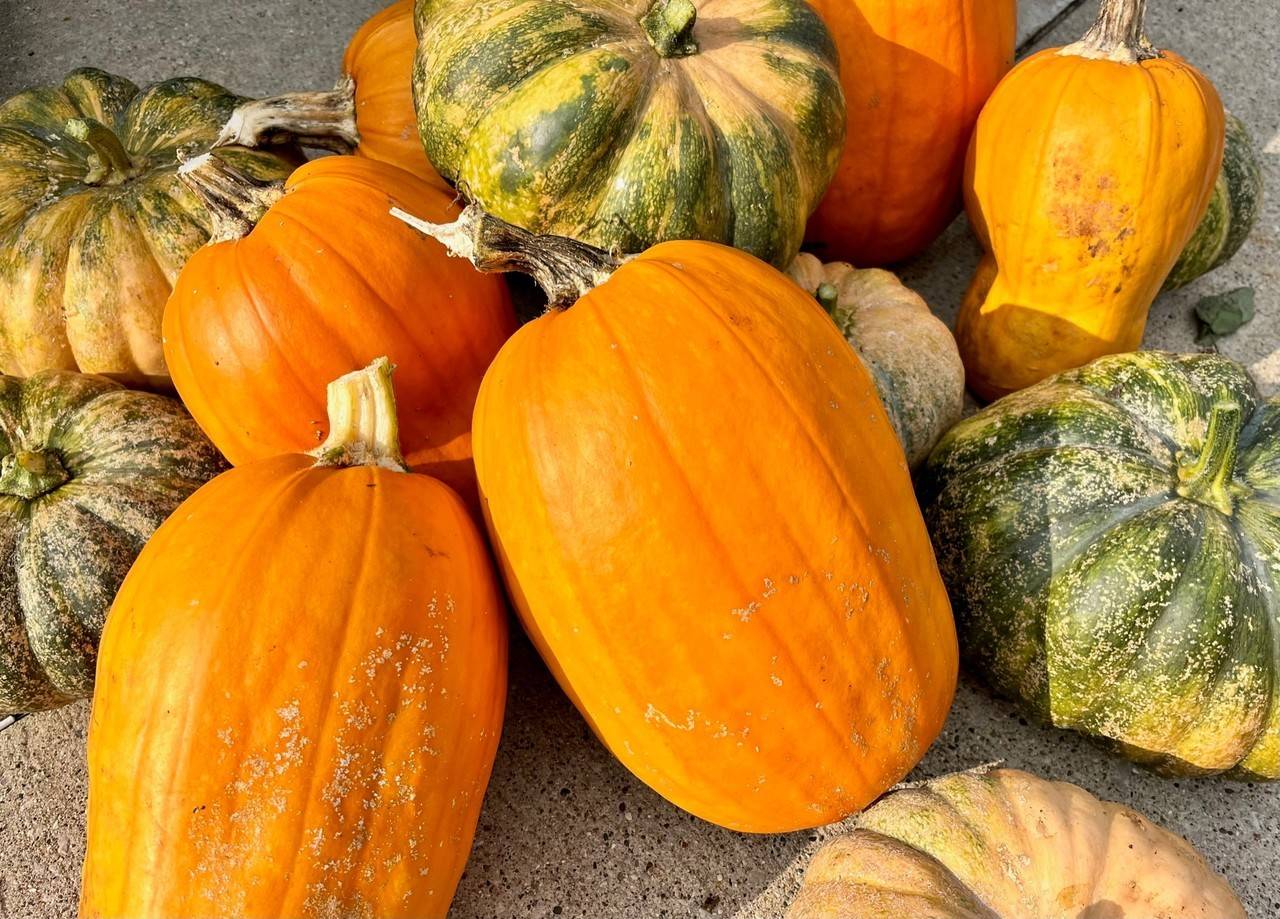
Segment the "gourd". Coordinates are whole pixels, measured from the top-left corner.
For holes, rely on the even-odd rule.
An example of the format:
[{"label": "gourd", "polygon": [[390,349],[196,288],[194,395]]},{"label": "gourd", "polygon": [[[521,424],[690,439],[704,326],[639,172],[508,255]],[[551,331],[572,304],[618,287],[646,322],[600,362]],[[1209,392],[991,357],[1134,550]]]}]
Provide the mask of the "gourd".
[{"label": "gourd", "polygon": [[1017,770],[997,769],[952,774],[896,791],[856,819],[856,829],[825,844],[814,857],[786,919],[1121,919],[1245,919],[1245,910],[1228,885],[1186,841],[1125,806],[1099,800],[1074,784],[1049,781]]},{"label": "gourd", "polygon": [[105,378],[66,371],[42,371],[27,379],[0,375],[0,543],[5,563],[0,578],[0,714],[41,711],[92,695],[99,636],[110,605],[125,574],[150,534],[186,496],[223,467],[216,451],[176,401],[157,395],[129,391]]},{"label": "gourd", "polygon": [[314,455],[283,455],[229,470],[195,493],[154,536],[124,582],[105,631],[89,735],[88,839],[80,913],[81,917],[342,916],[416,917],[445,915],[466,861],[501,729],[506,679],[506,618],[483,540],[458,496],[435,479],[405,472],[399,453],[389,365],[383,360],[335,382],[330,394],[330,436]]},{"label": "gourd", "polygon": [[556,678],[605,744],[637,777],[673,803],[713,823],[748,832],[777,832],[824,824],[858,810],[907,773],[940,730],[953,696],[956,670],[953,624],[899,444],[869,374],[815,300],[774,269],[742,251],[698,240],[663,243],[625,262],[569,239],[531,235],[470,207],[455,224],[415,223],[485,270],[529,270],[547,291],[553,310],[523,326],[502,348],[482,382],[474,423],[477,474],[493,545],[519,617]]},{"label": "gourd", "polygon": [[1107,354],[1135,350],[1141,343],[1149,307],[1207,209],[1222,160],[1225,116],[1216,89],[1198,71],[1174,53],[1154,49],[1143,32],[1144,0],[1103,0],[1099,19],[1082,40],[1065,48],[1044,50],[1019,64],[999,85],[981,114],[968,157],[965,192],[969,218],[985,250],[957,316],[956,334],[972,391],[987,401]]},{"label": "gourd", "polygon": [[604,0],[509,0],[480,4],[465,0],[424,0],[417,5],[419,48],[413,81],[420,133],[430,159],[444,177],[495,216],[535,232],[572,237],[612,252],[635,253],[667,239],[702,239],[730,243],[784,269],[799,249],[805,223],[833,176],[844,135],[844,105],[831,36],[805,0],[667,0],[622,4]]},{"label": "gourd", "polygon": [[826,309],[850,345],[867,366],[912,468],[923,462],[942,435],[960,419],[964,404],[964,369],[954,339],[944,323],[933,315],[925,301],[890,272],[879,269],[858,270],[846,263],[824,264],[813,255],[801,253],[788,269],[788,275]]},{"label": "gourd", "polygon": [[944,436],[919,479],[921,497],[956,614],[963,651],[974,673],[1038,718],[1101,739],[1131,758],[1175,774],[1227,773],[1250,779],[1280,779],[1280,653],[1273,639],[1280,595],[1280,399],[1263,400],[1243,367],[1218,356],[1142,352],[1105,358],[1000,400]]},{"label": "gourd", "polygon": [[1231,259],[1243,244],[1256,224],[1261,208],[1263,193],[1263,179],[1261,167],[1252,138],[1243,122],[1227,112],[1224,158],[1208,209],[1165,283],[1165,289],[1176,289],[1221,266]]},{"label": "gourd", "polygon": [[[95,69],[79,69],[58,85],[27,90],[0,104],[0,373],[27,376],[48,368],[105,374],[131,386],[168,387],[161,347],[161,314],[172,283],[188,256],[207,240],[211,217],[175,178],[179,149],[193,154],[210,147],[229,114],[244,99],[215,84],[193,78],[172,79],[140,89],[127,80]],[[270,147],[256,151],[229,146],[223,154],[240,171],[262,180],[284,179],[301,159],[294,148]]]},{"label": "gourd", "polygon": [[284,186],[255,184],[223,162],[220,153],[187,163],[180,177],[218,218],[211,243],[194,254],[177,281],[165,315],[165,349],[175,385],[198,422],[233,464],[314,447],[326,435],[324,404],[327,380],[385,353],[399,366],[400,428],[406,455],[413,468],[440,477],[474,502],[475,490],[470,441],[471,414],[482,373],[517,323],[503,281],[480,275],[387,213],[394,203],[446,221],[458,213],[451,195],[396,167],[364,157],[340,156],[317,159],[299,169]]},{"label": "gourd", "polygon": [[332,91],[290,93],[243,103],[231,115],[218,138],[218,144],[259,145],[265,141],[280,140],[367,157],[398,166],[445,190],[449,189],[430,164],[418,136],[410,79],[416,47],[412,0],[399,0],[370,17],[353,36],[344,55],[341,77]]},{"label": "gourd", "polygon": [[847,260],[859,265],[884,265],[904,260],[924,250],[960,211],[965,154],[980,108],[1013,63],[1016,31],[1017,0],[814,0],[813,4],[829,27],[840,53],[840,72],[849,120],[843,153],[834,180],[808,223],[806,244],[826,260]]}]

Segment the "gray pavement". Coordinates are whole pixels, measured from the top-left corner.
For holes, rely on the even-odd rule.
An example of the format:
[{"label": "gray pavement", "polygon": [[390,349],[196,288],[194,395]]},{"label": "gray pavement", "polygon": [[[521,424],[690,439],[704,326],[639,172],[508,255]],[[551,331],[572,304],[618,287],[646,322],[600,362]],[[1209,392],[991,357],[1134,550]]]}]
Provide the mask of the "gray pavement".
[{"label": "gray pavement", "polygon": [[[821,838],[841,828],[763,838],[739,835],[707,825],[671,807],[633,778],[603,750],[524,641],[515,641],[506,729],[471,860],[451,914],[454,919],[716,917],[772,919],[781,915],[809,854]],[[241,0],[183,0],[119,3],[80,0],[0,1],[0,97],[90,63],[144,81],[185,73],[199,74],[250,95],[327,86],[335,79],[345,39],[379,0]],[[1190,839],[1232,883],[1255,919],[1280,918],[1280,788],[1218,780],[1167,780],[1136,768],[1073,736],[1025,723],[1011,707],[965,682],[945,731],[912,778],[922,778],[995,760],[1082,785],[1100,796],[1135,807]],[[1202,295],[1248,284],[1256,288],[1258,317],[1244,331],[1220,343],[1219,350],[1249,366],[1269,393],[1280,392],[1280,14],[1273,0],[1150,0],[1150,34],[1159,46],[1175,49],[1202,67],[1267,152],[1264,159],[1270,194],[1256,232],[1234,263],[1154,305],[1146,346],[1193,351],[1191,308]],[[0,918],[65,919],[74,915],[83,845],[85,704],[33,718],[0,735]],[[942,316],[951,319],[978,255],[962,219],[933,248],[902,271]],[[1068,13],[1040,44],[1062,44],[1079,36],[1094,13],[1093,0],[1075,8],[1070,0],[1023,0],[1020,35],[1031,36],[1065,9]]]}]

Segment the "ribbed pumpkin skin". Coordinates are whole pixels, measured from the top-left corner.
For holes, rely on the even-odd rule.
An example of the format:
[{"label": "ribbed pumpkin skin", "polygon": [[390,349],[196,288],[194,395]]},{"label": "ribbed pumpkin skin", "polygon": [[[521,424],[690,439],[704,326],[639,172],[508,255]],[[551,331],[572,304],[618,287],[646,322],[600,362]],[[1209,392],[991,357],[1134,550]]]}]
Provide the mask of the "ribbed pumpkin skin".
[{"label": "ribbed pumpkin skin", "polygon": [[179,276],[165,315],[165,347],[174,382],[194,417],[233,464],[316,447],[326,432],[325,393],[328,381],[383,354],[396,363],[401,442],[409,465],[438,477],[474,500],[470,428],[472,408],[484,369],[517,324],[503,281],[482,275],[388,214],[394,204],[430,220],[448,221],[458,213],[450,195],[391,165],[360,157],[319,158],[298,170],[286,185],[286,193],[245,237],[200,249]]},{"label": "ribbed pumpkin skin", "polygon": [[630,262],[573,306],[529,322],[504,346],[481,386],[475,421],[477,471],[491,535],[520,618],[555,675],[608,748],[639,778],[675,804],[711,822],[746,832],[777,832],[824,824],[859,809],[908,772],[940,729],[952,698],[957,665],[953,624],[898,444],[869,375],[813,298],[766,265],[735,249],[693,242],[662,244]]},{"label": "ribbed pumpkin skin", "polygon": [[443,917],[465,864],[499,737],[505,693],[505,619],[485,547],[458,496],[428,477],[375,468],[315,469],[308,457],[292,454],[228,471],[196,494],[156,534],[125,581],[105,633],[89,741],[88,846],[80,915],[94,919],[341,916]]},{"label": "ribbed pumpkin skin", "polygon": [[826,844],[815,856],[786,919],[1166,919],[1245,919],[1244,909],[1228,885],[1187,842],[1126,807],[1100,800],[1074,784],[1047,781],[1020,771],[1001,769],[948,775],[892,793],[857,819],[857,829]]},{"label": "ribbed pumpkin skin", "polygon": [[[127,391],[105,378],[64,371],[44,371],[26,380],[0,376],[0,585],[0,714],[49,709],[92,695],[99,634],[119,585],[148,537],[184,498],[224,467],[218,454],[177,401],[157,395]],[[39,484],[16,468],[24,462],[39,469]]]},{"label": "ribbed pumpkin skin", "polygon": [[445,190],[449,188],[428,160],[418,134],[411,79],[417,41],[414,29],[413,0],[399,0],[368,19],[354,35],[345,52],[342,70],[354,80],[355,108],[359,142],[353,153],[398,166]]},{"label": "ribbed pumpkin skin", "polygon": [[922,252],[960,211],[965,152],[981,107],[1013,62],[1016,32],[1016,0],[814,0],[813,4],[831,30],[840,54],[840,72],[848,114],[845,146],[835,178],[808,224],[805,243],[826,260],[848,260],[861,267],[894,263]]},{"label": "ribbed pumpkin skin", "polygon": [[[24,376],[49,368],[106,374],[130,385],[169,386],[161,348],[161,316],[171,285],[186,259],[208,239],[210,221],[201,203],[175,179],[178,147],[196,153],[208,148],[236,105],[245,100],[210,82],[182,77],[140,89],[127,80],[91,68],[73,71],[60,85],[28,90],[0,104],[0,372]],[[128,176],[94,179],[93,148],[68,134],[68,121],[93,118],[115,136],[133,163]],[[295,150],[228,148],[222,152],[236,168],[259,179],[284,179],[300,159]]]},{"label": "ribbed pumpkin skin", "polygon": [[[1213,354],[1182,356],[1142,352],[1105,358],[1001,400],[955,427],[936,448],[920,481],[922,501],[956,612],[963,650],[974,671],[1041,719],[1109,741],[1132,758],[1174,773],[1229,772],[1247,778],[1280,779],[1280,645],[1276,625],[1280,592],[1280,399],[1262,400],[1243,367]],[[1186,469],[1204,450],[1214,402],[1225,399],[1239,406],[1244,420],[1236,458],[1223,489],[1231,511],[1185,494]]]},{"label": "ribbed pumpkin skin", "polygon": [[1022,62],[1003,80],[983,110],[969,153],[965,191],[968,216],[986,251],[957,316],[956,335],[967,370],[969,387],[981,398],[992,399],[1107,354],[1130,351],[1141,345],[1148,309],[1207,208],[1222,158],[1225,116],[1214,86],[1175,53],[1137,63],[1097,60],[1049,49]]},{"label": "ribbed pumpkin skin", "polygon": [[1227,112],[1225,149],[1221,170],[1217,179],[1209,207],[1165,283],[1165,289],[1176,289],[1215,269],[1230,260],[1241,247],[1256,223],[1261,210],[1263,194],[1263,179],[1261,167],[1249,130],[1239,119]]},{"label": "ribbed pumpkin skin", "polygon": [[784,268],[797,253],[808,218],[834,173],[844,133],[843,101],[832,37],[804,0],[698,0],[693,36],[699,51],[684,57],[661,57],[638,22],[650,0],[419,0],[418,9],[419,54],[414,79],[421,135],[429,156],[442,175],[495,216],[535,232],[572,237],[610,251],[634,253],[667,239],[703,239],[732,244]]}]

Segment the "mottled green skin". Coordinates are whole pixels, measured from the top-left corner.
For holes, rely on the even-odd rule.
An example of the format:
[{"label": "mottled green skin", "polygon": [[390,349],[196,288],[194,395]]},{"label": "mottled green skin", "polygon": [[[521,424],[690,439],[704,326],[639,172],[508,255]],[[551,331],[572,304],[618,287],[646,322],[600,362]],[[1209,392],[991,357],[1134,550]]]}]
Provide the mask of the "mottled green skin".
[{"label": "mottled green skin", "polygon": [[490,213],[532,231],[569,236],[618,253],[635,253],[663,240],[697,238],[733,244],[784,268],[799,249],[806,221],[830,182],[843,144],[845,117],[833,39],[804,0],[720,0],[693,27],[695,54],[662,58],[638,22],[649,6],[648,0],[418,0],[419,49],[413,78],[420,133],[436,169]]},{"label": "mottled green skin", "polygon": [[[30,89],[0,103],[0,371],[26,375],[48,367],[107,373],[130,383],[166,383],[156,327],[168,288],[188,257],[208,239],[211,220],[202,203],[176,179],[180,151],[190,156],[208,150],[235,106],[246,100],[215,84],[194,78],[176,78],[141,89],[129,81],[92,68],[74,71],[60,85]],[[247,149],[233,146],[220,152],[235,167],[262,180],[283,180],[302,159],[296,148]],[[72,136],[69,125],[78,120],[99,124],[118,141],[128,158],[128,169],[105,169],[93,146]]]},{"label": "mottled green skin", "polygon": [[0,714],[49,709],[92,694],[98,638],[117,589],[139,551],[156,527],[195,489],[225,467],[221,457],[177,401],[161,396],[130,391],[102,377],[50,370],[24,380],[0,375],[0,461],[7,472],[18,453],[35,454],[66,472],[65,482],[36,497],[9,493],[11,482],[0,478]]},{"label": "mottled green skin", "polygon": [[1245,125],[1236,117],[1228,113],[1226,121],[1226,139],[1223,162],[1208,209],[1165,283],[1165,289],[1176,289],[1217,268],[1232,258],[1243,244],[1255,225],[1261,210],[1264,189],[1261,165],[1251,137]]},{"label": "mottled green skin", "polygon": [[[1109,357],[1009,396],[962,422],[939,443],[920,478],[921,497],[970,667],[1003,694],[1056,725],[1109,740],[1133,759],[1176,773],[1229,772],[1254,779],[1280,777],[1280,399],[1262,400],[1244,368],[1219,356],[1141,352]],[[1209,495],[1184,498],[1191,467],[1202,452],[1214,402],[1238,405],[1244,422],[1228,481]]]}]

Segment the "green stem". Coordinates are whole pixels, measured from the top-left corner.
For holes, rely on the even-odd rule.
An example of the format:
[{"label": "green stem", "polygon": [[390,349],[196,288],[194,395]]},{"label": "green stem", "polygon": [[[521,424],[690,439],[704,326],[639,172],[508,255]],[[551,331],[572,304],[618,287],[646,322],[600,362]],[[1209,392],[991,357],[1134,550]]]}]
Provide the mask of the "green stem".
[{"label": "green stem", "polygon": [[55,454],[38,450],[30,451],[21,450],[15,453],[4,456],[0,464],[0,493],[31,501],[65,484],[71,477]]},{"label": "green stem", "polygon": [[1235,501],[1234,473],[1238,450],[1239,438],[1244,419],[1242,408],[1237,402],[1222,400],[1212,407],[1208,428],[1200,454],[1195,461],[1179,469],[1180,484],[1177,492],[1184,497],[1218,509],[1227,514],[1233,513]]},{"label": "green stem", "polygon": [[815,297],[827,313],[833,314],[839,302],[839,292],[836,286],[828,282],[823,282],[818,287],[815,293]]},{"label": "green stem", "polygon": [[660,56],[666,58],[689,56],[698,53],[698,46],[692,34],[696,23],[696,8],[691,0],[654,0],[648,10],[640,19],[640,23],[652,45]]},{"label": "green stem", "polygon": [[325,441],[312,453],[318,466],[374,466],[401,471],[407,470],[399,444],[398,421],[392,376],[394,368],[386,357],[379,357],[363,369],[349,373],[329,383],[327,390],[327,404],[329,432]]},{"label": "green stem", "polygon": [[1145,17],[1147,0],[1101,0],[1100,12],[1094,23],[1081,40],[1062,49],[1062,53],[1097,59],[1106,59],[1131,63],[1160,57],[1160,53],[1151,43],[1145,33]]},{"label": "green stem", "polygon": [[90,167],[83,180],[85,184],[97,186],[121,184],[137,174],[137,169],[116,134],[100,122],[90,118],[69,120],[65,127],[67,134],[91,148]]},{"label": "green stem", "polygon": [[177,171],[178,178],[201,199],[211,218],[210,243],[239,239],[247,235],[265,214],[284,194],[282,183],[259,181],[237,170],[220,157],[212,153],[206,153],[184,161]]}]

